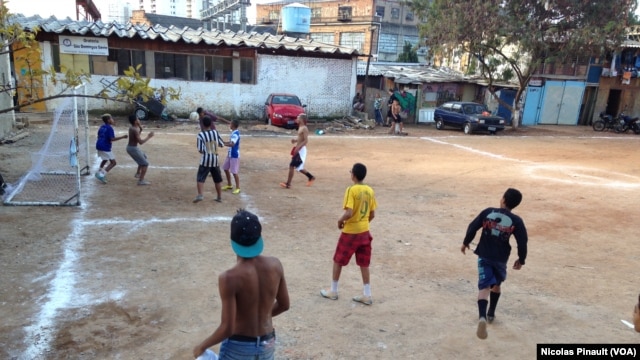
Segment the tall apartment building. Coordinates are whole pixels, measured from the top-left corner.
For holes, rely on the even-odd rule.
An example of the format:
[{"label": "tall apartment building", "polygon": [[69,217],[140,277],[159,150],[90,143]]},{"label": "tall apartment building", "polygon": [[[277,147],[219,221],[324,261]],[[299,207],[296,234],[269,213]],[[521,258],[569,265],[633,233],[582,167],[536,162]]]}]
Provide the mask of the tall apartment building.
[{"label": "tall apartment building", "polygon": [[127,23],[131,16],[131,12],[132,8],[131,2],[136,0],[110,0],[107,5],[106,13],[103,13],[102,20],[104,22],[111,22],[115,21],[119,23]]},{"label": "tall apartment building", "polygon": [[200,19],[200,12],[205,1],[201,0],[130,0],[133,10],[143,10],[147,13],[155,14]]},{"label": "tall apartment building", "polygon": [[[310,0],[297,2],[310,8],[311,12],[310,31],[309,38],[322,42],[355,48],[361,53],[366,55],[371,54],[374,61],[396,61],[406,42],[417,48],[420,62],[425,62],[426,48],[417,46],[419,39],[418,27],[419,21],[404,0]],[[282,16],[281,9],[294,1],[278,1],[272,3],[256,5],[256,23],[263,25],[271,24],[281,29]]]}]

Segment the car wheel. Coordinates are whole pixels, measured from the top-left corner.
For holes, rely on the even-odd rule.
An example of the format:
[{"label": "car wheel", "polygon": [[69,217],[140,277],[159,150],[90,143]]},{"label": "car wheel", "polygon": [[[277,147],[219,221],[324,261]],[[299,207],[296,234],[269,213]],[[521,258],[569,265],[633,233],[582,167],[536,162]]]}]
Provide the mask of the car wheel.
[{"label": "car wheel", "polygon": [[463,129],[465,134],[470,135],[472,133],[472,129],[471,124],[467,122],[466,124],[465,122]]},{"label": "car wheel", "polygon": [[438,118],[437,120],[436,118],[435,126],[437,130],[442,130],[444,128],[444,124],[442,119]]},{"label": "car wheel", "polygon": [[134,111],[136,117],[141,120],[147,120],[149,116],[149,114],[147,110],[143,108],[140,107],[135,109],[135,113]]}]

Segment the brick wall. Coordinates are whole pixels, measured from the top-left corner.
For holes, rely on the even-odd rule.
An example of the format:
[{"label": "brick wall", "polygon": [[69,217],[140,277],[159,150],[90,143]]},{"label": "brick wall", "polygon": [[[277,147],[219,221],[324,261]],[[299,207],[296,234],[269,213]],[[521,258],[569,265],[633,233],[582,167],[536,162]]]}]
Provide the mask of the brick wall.
[{"label": "brick wall", "polygon": [[353,75],[353,62],[351,61],[316,58],[297,58],[281,56],[261,56],[258,65],[258,83],[265,93],[264,98],[270,92],[286,92],[298,95],[303,103],[307,105],[307,111],[310,117],[341,117],[348,114],[351,108],[351,89],[355,87],[355,79]]}]

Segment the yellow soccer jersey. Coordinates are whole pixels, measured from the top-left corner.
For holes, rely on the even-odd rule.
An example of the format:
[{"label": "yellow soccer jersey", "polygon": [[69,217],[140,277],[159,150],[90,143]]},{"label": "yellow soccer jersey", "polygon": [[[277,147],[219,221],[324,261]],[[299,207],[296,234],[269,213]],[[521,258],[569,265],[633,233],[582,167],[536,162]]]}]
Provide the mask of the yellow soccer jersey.
[{"label": "yellow soccer jersey", "polygon": [[377,206],[373,190],[370,186],[362,184],[358,184],[350,186],[346,189],[344,197],[343,206],[344,210],[348,208],[352,209],[352,217],[347,220],[342,231],[349,234],[358,234],[369,230],[369,220],[370,212],[375,210]]}]

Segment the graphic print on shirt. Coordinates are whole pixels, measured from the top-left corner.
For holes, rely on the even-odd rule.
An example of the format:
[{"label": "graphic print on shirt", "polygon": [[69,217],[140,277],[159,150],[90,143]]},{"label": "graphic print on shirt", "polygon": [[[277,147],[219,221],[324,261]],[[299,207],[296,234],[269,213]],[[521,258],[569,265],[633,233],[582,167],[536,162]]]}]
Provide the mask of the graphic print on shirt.
[{"label": "graphic print on shirt", "polygon": [[369,207],[370,199],[367,192],[363,191],[357,194],[356,194],[355,198],[360,205],[359,212],[360,218],[359,216],[359,221],[369,217]]},{"label": "graphic print on shirt", "polygon": [[482,227],[484,233],[490,232],[491,235],[500,239],[501,240],[508,241],[510,237],[514,230],[512,219],[507,215],[500,212],[494,212],[489,213],[483,222]]},{"label": "graphic print on shirt", "polygon": [[216,149],[216,145],[214,141],[210,141],[205,143],[206,148],[206,152],[209,154],[215,154],[217,153]]}]

